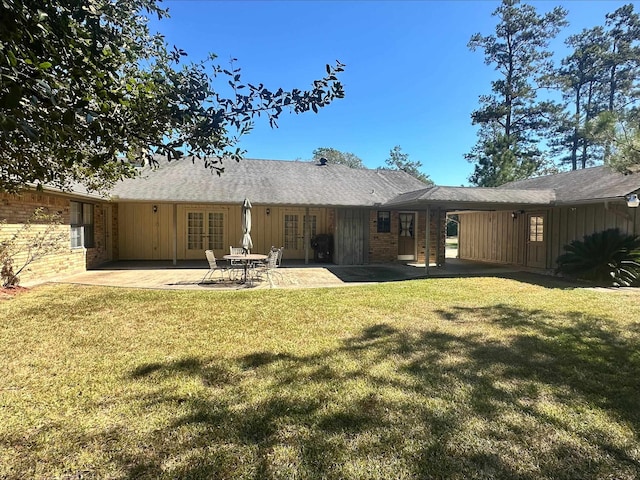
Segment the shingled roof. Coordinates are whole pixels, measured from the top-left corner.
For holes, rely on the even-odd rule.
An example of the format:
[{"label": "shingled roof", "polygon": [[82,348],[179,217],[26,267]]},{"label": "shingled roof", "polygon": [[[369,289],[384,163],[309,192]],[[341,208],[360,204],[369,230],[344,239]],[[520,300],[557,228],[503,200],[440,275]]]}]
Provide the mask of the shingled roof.
[{"label": "shingled roof", "polygon": [[186,159],[179,161],[159,160],[160,165],[158,169],[143,168],[140,177],[119,182],[112,191],[112,199],[120,201],[219,203],[238,203],[249,197],[254,204],[354,207],[423,208],[429,205],[439,205],[449,209],[487,209],[583,203],[622,198],[640,189],[640,174],[622,174],[602,166],[512,182],[496,188],[429,186],[402,171],[386,170],[352,169],[345,166],[332,164],[320,165],[313,162],[245,159],[239,162],[228,160],[223,163],[225,171],[221,176],[213,174],[203,166]]},{"label": "shingled roof", "polygon": [[390,207],[402,206],[437,205],[443,205],[449,208],[479,208],[485,206],[495,207],[499,206],[526,205],[551,205],[555,199],[555,194],[553,190],[534,190],[504,189],[473,187],[457,187],[433,186],[419,191],[402,194],[385,205]]},{"label": "shingled roof", "polygon": [[507,183],[497,188],[510,190],[517,189],[521,190],[552,189],[556,192],[556,204],[582,203],[608,199],[623,198],[629,194],[640,189],[640,174],[636,173],[624,175],[604,166],[595,167],[556,174]]},{"label": "shingled roof", "polygon": [[161,161],[158,169],[143,168],[140,178],[122,180],[112,191],[112,198],[122,201],[186,202],[203,203],[238,203],[248,197],[253,204],[328,206],[372,206],[385,203],[402,193],[423,189],[425,184],[402,171],[384,170],[352,169],[345,166],[332,164],[320,165],[312,162],[244,159],[239,162],[228,160],[223,163],[225,171],[221,176],[213,174],[202,166],[193,164],[189,159],[169,162]]}]

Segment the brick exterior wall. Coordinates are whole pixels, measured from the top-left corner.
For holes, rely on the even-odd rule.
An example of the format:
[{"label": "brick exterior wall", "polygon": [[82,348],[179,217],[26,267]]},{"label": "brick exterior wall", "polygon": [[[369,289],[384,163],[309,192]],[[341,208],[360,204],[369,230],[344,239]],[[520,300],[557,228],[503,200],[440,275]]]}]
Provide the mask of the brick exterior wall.
[{"label": "brick exterior wall", "polygon": [[[444,265],[445,261],[446,221],[446,212],[438,209],[431,209],[430,214],[430,246],[429,251],[430,263],[434,263],[438,265]],[[424,263],[425,259],[426,231],[426,212],[422,211],[418,213],[418,225],[417,229],[418,235],[418,263]]]},{"label": "brick exterior wall", "polygon": [[390,232],[386,233],[379,233],[377,224],[378,210],[370,210],[369,233],[369,263],[387,263],[397,261],[398,250],[399,212],[395,211],[390,211]]},{"label": "brick exterior wall", "polygon": [[[59,250],[31,263],[19,276],[21,284],[33,284],[81,272],[103,263],[108,257],[105,247],[105,232],[104,203],[95,200],[77,199],[67,196],[34,191],[27,191],[19,194],[0,193],[0,218],[3,222],[0,226],[0,238],[7,238],[18,232],[29,219],[37,208],[43,207],[47,213],[57,213],[61,216],[62,224],[58,227],[63,234]],[[70,248],[70,201],[77,201],[94,204],[94,248]],[[24,257],[20,253],[16,256],[14,268],[19,268]],[[33,232],[41,231],[46,227],[33,224]]]},{"label": "brick exterior wall", "polygon": [[[390,233],[378,233],[377,228],[377,210],[372,210],[370,214],[369,247],[369,263],[383,263],[396,262],[398,257],[399,211],[390,211],[391,220]],[[431,219],[430,242],[430,263],[436,263],[436,253],[439,266],[445,263],[446,213],[432,208],[430,214]],[[426,229],[426,211],[419,211],[417,215],[417,225],[415,231],[417,238],[417,263],[424,263],[425,259]]]}]

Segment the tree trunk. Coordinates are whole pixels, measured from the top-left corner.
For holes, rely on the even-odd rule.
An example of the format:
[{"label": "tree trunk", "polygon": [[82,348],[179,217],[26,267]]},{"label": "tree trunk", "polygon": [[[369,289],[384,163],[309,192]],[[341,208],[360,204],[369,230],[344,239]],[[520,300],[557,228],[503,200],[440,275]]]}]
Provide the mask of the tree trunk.
[{"label": "tree trunk", "polygon": [[577,152],[579,144],[578,139],[579,135],[580,119],[580,115],[581,89],[581,85],[578,85],[576,89],[575,107],[574,126],[571,154],[571,160],[572,170],[577,170]]}]

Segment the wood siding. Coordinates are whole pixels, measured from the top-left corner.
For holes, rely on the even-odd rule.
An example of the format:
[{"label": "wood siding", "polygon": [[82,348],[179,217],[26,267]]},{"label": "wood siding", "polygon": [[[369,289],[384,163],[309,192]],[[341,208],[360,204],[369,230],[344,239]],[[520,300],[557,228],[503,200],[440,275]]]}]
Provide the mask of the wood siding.
[{"label": "wood siding", "polygon": [[459,236],[458,240],[459,258],[464,259],[505,264],[524,264],[524,250],[525,216],[520,214],[514,219],[509,211],[492,211],[488,212],[476,212],[460,214]]},{"label": "wood siding", "polygon": [[511,211],[467,212],[460,214],[459,239],[459,258],[464,259],[503,264],[526,265],[528,225],[526,223],[527,213],[545,214],[546,269],[553,269],[558,256],[564,252],[563,247],[573,240],[580,239],[589,234],[611,228],[619,228],[623,233],[637,234],[638,209],[629,208],[622,202],[614,203],[556,207],[548,209],[537,209],[525,212],[517,211],[515,220]]},{"label": "wood siding", "polygon": [[364,209],[338,209],[337,214],[335,240],[335,246],[334,263],[341,265],[359,265],[368,263],[369,225],[369,211]]},{"label": "wood siding", "polygon": [[[120,260],[172,260],[174,249],[173,204],[151,203],[118,203],[118,251]],[[285,248],[284,259],[305,259],[304,218],[308,210],[303,207],[274,207],[266,205],[259,205],[252,208],[252,227],[251,234],[254,246],[253,252],[266,252],[273,246],[277,247],[285,246],[285,215],[298,215],[298,229],[295,239],[288,238],[289,249]],[[204,249],[189,250],[187,243],[187,218],[189,212],[221,213],[223,217],[222,248],[213,249],[217,258],[229,253],[229,246],[240,246],[242,237],[241,205],[185,204],[177,204],[176,208],[177,240],[177,260],[204,259]],[[316,217],[316,233],[332,233],[329,217],[328,209],[310,208],[308,214]],[[313,250],[308,254],[313,258]]]},{"label": "wood siding", "polygon": [[618,228],[621,232],[635,235],[640,233],[637,226],[639,217],[638,208],[629,208],[622,202],[615,203],[586,205],[574,207],[559,207],[551,209],[550,213],[549,224],[553,235],[549,255],[550,267],[555,268],[555,262],[558,256],[564,252],[563,246],[574,240],[581,240],[586,235],[612,228]]}]

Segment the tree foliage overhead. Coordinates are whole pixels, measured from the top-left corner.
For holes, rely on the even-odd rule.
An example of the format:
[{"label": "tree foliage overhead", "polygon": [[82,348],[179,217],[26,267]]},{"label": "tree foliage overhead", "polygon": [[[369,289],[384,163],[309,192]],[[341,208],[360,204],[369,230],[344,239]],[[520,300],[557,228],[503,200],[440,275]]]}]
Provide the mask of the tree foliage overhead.
[{"label": "tree foliage overhead", "polygon": [[354,154],[349,152],[343,152],[333,148],[327,147],[319,147],[313,151],[313,160],[317,161],[323,158],[328,161],[326,163],[343,165],[357,169],[362,169],[366,168],[362,160]]},{"label": "tree foliage overhead", "polygon": [[401,146],[397,145],[390,151],[389,157],[384,161],[388,168],[394,170],[400,170],[405,172],[426,184],[427,185],[433,185],[434,183],[429,177],[429,176],[420,171],[422,164],[420,161],[415,161],[409,160],[409,154],[402,152]]},{"label": "tree foliage overhead", "polygon": [[167,12],[159,7],[156,0],[47,0],[1,0],[0,5],[0,173],[0,190],[15,191],[28,183],[47,184],[64,188],[75,180],[93,188],[106,187],[121,178],[135,175],[130,160],[149,161],[154,153],[166,155],[171,161],[188,155],[219,173],[224,169],[219,158],[239,160],[244,152],[236,146],[240,136],[249,132],[256,116],[264,116],[274,128],[282,111],[297,113],[318,110],[345,94],[337,76],[345,67],[339,62],[326,66],[326,74],[307,90],[271,90],[261,84],[242,82],[240,69],[233,64],[227,69],[215,64],[213,55],[201,62],[185,63],[185,52],[176,48],[170,49],[161,36],[150,34],[147,16],[167,17]]},{"label": "tree foliage overhead", "polygon": [[[480,96],[480,108],[472,113],[472,123],[480,126],[478,143],[466,158],[477,165],[470,181],[476,185],[493,186],[496,178],[491,172],[497,168],[501,170],[499,177],[506,181],[515,180],[529,176],[545,164],[538,143],[550,126],[551,117],[558,108],[553,102],[538,100],[537,95],[541,79],[551,66],[548,44],[566,23],[565,19],[567,12],[558,6],[544,15],[539,15],[533,6],[521,3],[517,0],[504,0],[493,14],[498,18],[495,34],[484,36],[479,33],[472,36],[468,46],[472,50],[481,49],[484,53],[486,65],[494,65],[500,77],[491,83],[492,93]],[[502,165],[492,165],[493,159],[502,159]]]}]

